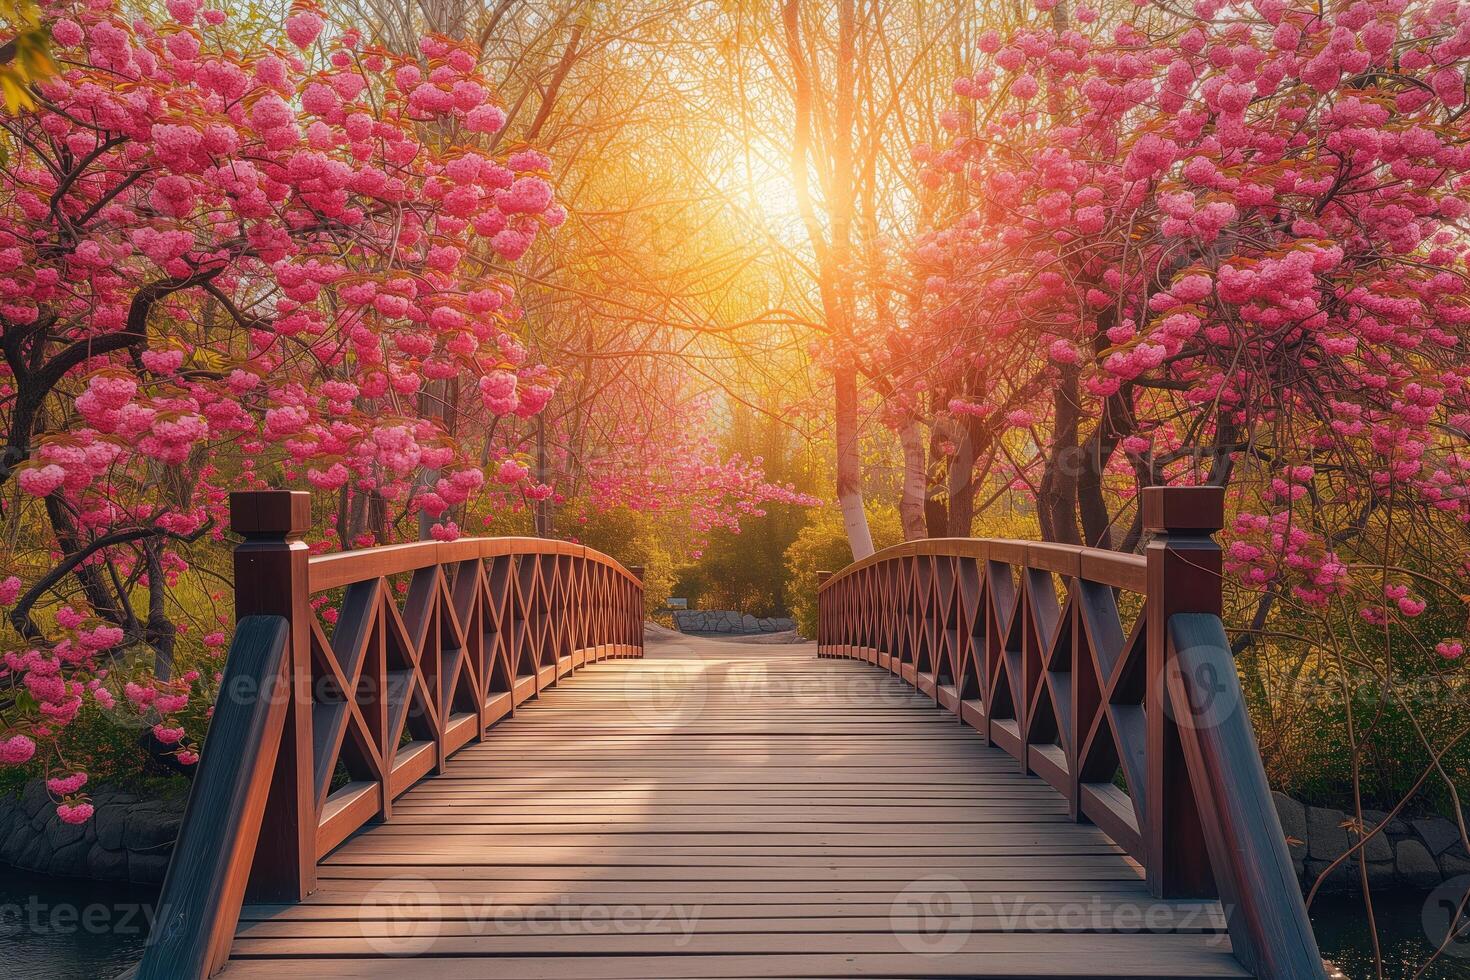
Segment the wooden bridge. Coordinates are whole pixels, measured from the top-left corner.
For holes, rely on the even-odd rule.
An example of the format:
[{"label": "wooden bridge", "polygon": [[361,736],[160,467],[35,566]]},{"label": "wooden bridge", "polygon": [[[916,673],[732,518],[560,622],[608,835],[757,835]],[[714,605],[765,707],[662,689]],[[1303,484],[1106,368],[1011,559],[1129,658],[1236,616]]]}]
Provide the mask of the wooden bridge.
[{"label": "wooden bridge", "polygon": [[1324,973],[1267,789],[1219,616],[1218,491],[1150,489],[1144,504],[1152,538],[1146,557],[1023,542],[949,540],[908,543],[851,566],[822,583],[818,645],[768,646],[644,634],[639,576],[589,548],[536,539],[466,539],[308,558],[300,539],[310,516],[305,493],[235,494],[237,608],[241,621],[140,977],[233,977],[642,978],[823,977],[1322,977]]}]

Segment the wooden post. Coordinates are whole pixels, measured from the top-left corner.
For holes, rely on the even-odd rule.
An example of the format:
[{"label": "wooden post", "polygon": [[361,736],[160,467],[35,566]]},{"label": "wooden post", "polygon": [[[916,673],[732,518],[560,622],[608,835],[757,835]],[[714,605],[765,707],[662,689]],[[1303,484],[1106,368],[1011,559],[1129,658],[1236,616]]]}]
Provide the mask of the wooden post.
[{"label": "wooden post", "polygon": [[827,570],[817,570],[818,601],[817,646],[819,657],[828,656],[829,634],[828,612],[825,604],[826,600],[820,595],[820,589],[832,576],[834,572]]},{"label": "wooden post", "polygon": [[307,545],[299,537],[310,527],[310,494],[298,491],[244,491],[231,493],[231,527],[245,539],[234,551],[235,605],[237,619],[256,614],[280,616],[287,621],[289,634],[286,652],[291,687],[284,726],[251,872],[248,894],[250,901],[293,902],[302,900],[316,888],[316,834],[318,818],[315,808],[310,650],[311,634]]},{"label": "wooden post", "polygon": [[630,590],[627,614],[627,637],[630,656],[641,656],[643,643],[642,634],[642,625],[645,612],[641,584],[645,575],[645,566],[635,565],[627,567],[639,584]]},{"label": "wooden post", "polygon": [[1147,577],[1147,712],[1145,866],[1151,894],[1161,898],[1213,897],[1216,893],[1201,818],[1191,784],[1176,718],[1167,708],[1168,622],[1177,613],[1205,613],[1219,616],[1222,611],[1222,554],[1212,535],[1224,526],[1224,490],[1218,487],[1147,487],[1143,492],[1144,526],[1152,535],[1146,547]]}]

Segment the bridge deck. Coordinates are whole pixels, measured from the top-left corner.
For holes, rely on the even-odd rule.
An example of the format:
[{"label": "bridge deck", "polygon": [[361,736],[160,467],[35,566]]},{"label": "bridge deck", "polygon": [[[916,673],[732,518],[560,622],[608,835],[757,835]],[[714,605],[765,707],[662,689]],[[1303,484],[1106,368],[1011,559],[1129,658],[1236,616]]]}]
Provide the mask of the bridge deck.
[{"label": "bridge deck", "polygon": [[1070,822],[1060,796],[897,680],[857,662],[815,659],[813,648],[664,640],[646,660],[615,662],[578,672],[462,751],[447,774],[425,781],[395,802],[393,820],[355,836],[323,862],[318,892],[293,907],[246,906],[226,977],[644,978],[693,977],[1240,977],[1217,903],[1154,902],[1132,863],[1095,828]]}]

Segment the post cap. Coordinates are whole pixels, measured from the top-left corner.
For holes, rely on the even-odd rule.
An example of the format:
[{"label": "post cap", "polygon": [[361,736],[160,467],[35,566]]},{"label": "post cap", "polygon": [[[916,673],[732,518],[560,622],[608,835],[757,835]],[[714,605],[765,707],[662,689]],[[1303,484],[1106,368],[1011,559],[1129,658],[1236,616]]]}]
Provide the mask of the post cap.
[{"label": "post cap", "polygon": [[257,537],[268,536],[292,537],[305,533],[311,527],[311,495],[304,491],[265,490],[261,491],[235,491],[230,494],[231,528],[238,534]]},{"label": "post cap", "polygon": [[641,565],[632,565],[627,567],[629,572],[641,582],[644,579],[645,567]]},{"label": "post cap", "polygon": [[832,577],[834,573],[829,570],[818,570],[816,574],[818,586],[823,584]]},{"label": "post cap", "polygon": [[1222,529],[1224,522],[1224,488],[1213,486],[1151,486],[1143,489],[1143,515],[1145,528],[1150,531],[1211,534]]}]

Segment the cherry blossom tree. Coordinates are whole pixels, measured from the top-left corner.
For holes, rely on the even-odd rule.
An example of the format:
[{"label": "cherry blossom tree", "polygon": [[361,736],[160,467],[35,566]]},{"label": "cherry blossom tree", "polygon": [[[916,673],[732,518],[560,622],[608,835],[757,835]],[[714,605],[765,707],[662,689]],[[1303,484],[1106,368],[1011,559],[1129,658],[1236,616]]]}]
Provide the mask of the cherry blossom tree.
[{"label": "cherry blossom tree", "polygon": [[[340,506],[323,546],[358,545],[392,538],[398,514],[427,513],[437,538],[459,534],[448,510],[483,491],[483,457],[417,397],[427,381],[449,381],[476,393],[466,401],[483,431],[497,416],[534,416],[553,395],[556,374],[531,359],[518,336],[516,298],[495,267],[518,260],[542,230],[562,222],[542,153],[511,147],[493,157],[481,147],[506,120],[470,50],[427,36],[412,57],[377,51],[303,7],[286,21],[284,44],[241,53],[232,46],[225,10],[171,0],[166,21],[131,17],[113,3],[63,4],[45,10],[62,72],[33,89],[35,107],[2,120],[9,149],[0,214],[0,424],[4,429],[3,503],[9,558],[0,593],[16,643],[0,667],[0,764],[22,764],[50,746],[88,700],[108,708],[121,700],[150,721],[153,749],[187,767],[197,758],[179,718],[209,690],[209,672],[172,670],[178,633],[168,591],[190,570],[190,543],[221,538],[228,489],[296,484],[337,496]],[[57,757],[51,790],[61,798],[63,819],[86,820],[85,776]]]},{"label": "cherry blossom tree", "polygon": [[[985,428],[994,487],[1025,492],[1048,539],[1133,551],[1142,538],[1137,489],[1161,482],[1227,486],[1233,522],[1226,530],[1230,610],[1248,691],[1270,690],[1266,711],[1289,705],[1302,672],[1320,671],[1347,714],[1340,730],[1355,794],[1386,714],[1393,711],[1414,745],[1388,744],[1391,757],[1427,759],[1409,795],[1440,770],[1438,760],[1466,737],[1456,661],[1463,656],[1470,545],[1470,293],[1465,226],[1470,137],[1466,90],[1470,20],[1461,4],[1366,0],[1323,7],[1272,0],[1199,0],[1181,11],[1150,3],[1128,10],[1038,0],[1024,25],[982,36],[978,64],[954,84],[958,105],[943,118],[953,137],[914,152],[925,183],[961,203],[912,244],[913,275],[927,295],[908,339],[921,350],[945,350],[961,323],[963,368],[998,380],[957,394],[948,411]],[[1443,678],[1443,705],[1411,704],[1400,677]],[[1365,682],[1373,691],[1368,718],[1355,717],[1350,688]],[[1457,804],[1455,782],[1443,775],[1444,792]]]},{"label": "cherry blossom tree", "polygon": [[[1470,59],[1470,23],[1455,4],[1354,3],[1328,15],[1273,0],[1246,5],[1204,0],[1177,18],[1149,8],[1105,24],[1094,10],[1039,2],[1039,20],[1004,39],[993,31],[982,39],[983,64],[955,84],[963,106],[946,117],[954,140],[916,153],[929,184],[963,183],[976,202],[915,243],[914,259],[927,291],[926,322],[940,333],[962,316],[984,335],[973,363],[1001,368],[1010,381],[989,397],[960,398],[950,408],[957,415],[1000,420],[1032,442],[1036,467],[1017,459],[1009,472],[1036,494],[1043,530],[1054,540],[1131,548],[1139,538],[1136,487],[1169,479],[1232,485],[1242,497],[1232,564],[1252,584],[1280,583],[1305,603],[1328,603],[1354,574],[1334,553],[1343,536],[1361,536],[1389,511],[1437,515],[1440,526],[1458,529],[1470,522],[1466,346],[1470,307],[1462,223],[1467,165],[1465,71]],[[1047,383],[1022,405],[1003,395],[1038,369]]]}]

